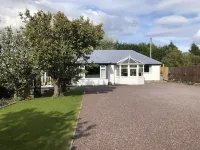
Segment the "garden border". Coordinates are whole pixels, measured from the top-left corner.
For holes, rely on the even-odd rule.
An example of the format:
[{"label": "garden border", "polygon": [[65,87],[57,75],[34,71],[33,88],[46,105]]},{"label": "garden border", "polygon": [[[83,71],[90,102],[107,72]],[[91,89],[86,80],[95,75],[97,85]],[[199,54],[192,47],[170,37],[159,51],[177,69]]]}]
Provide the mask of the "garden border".
[{"label": "garden border", "polygon": [[80,115],[82,107],[83,102],[83,98],[85,94],[85,90],[82,97],[82,99],[81,104],[79,108],[79,112],[76,120],[76,123],[72,137],[71,143],[69,149],[70,150],[74,149],[73,148],[74,139],[76,134],[77,129],[80,117]]}]

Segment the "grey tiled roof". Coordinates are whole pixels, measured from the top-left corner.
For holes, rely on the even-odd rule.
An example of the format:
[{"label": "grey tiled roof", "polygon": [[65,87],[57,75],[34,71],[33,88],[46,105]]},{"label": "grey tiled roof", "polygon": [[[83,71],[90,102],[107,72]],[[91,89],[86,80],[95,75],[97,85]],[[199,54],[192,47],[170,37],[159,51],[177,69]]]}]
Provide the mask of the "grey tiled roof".
[{"label": "grey tiled roof", "polygon": [[132,50],[94,50],[92,54],[90,56],[90,60],[89,58],[88,62],[101,63],[99,64],[106,63],[104,64],[114,63],[114,64],[123,59],[130,56],[132,58],[145,64],[158,64],[158,65],[162,64],[161,62],[157,61],[146,56]]}]

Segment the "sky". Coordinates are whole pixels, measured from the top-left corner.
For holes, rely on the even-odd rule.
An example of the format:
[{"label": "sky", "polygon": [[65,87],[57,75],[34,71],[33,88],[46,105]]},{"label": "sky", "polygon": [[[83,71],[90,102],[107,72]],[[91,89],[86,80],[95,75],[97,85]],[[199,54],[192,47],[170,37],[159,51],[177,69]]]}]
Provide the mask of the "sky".
[{"label": "sky", "polygon": [[86,18],[90,18],[96,24],[103,23],[103,28],[107,36],[112,38],[121,42],[134,43],[149,42],[150,37],[154,38],[153,39],[153,43],[161,46],[167,44],[171,41],[175,43],[178,47],[178,48],[184,52],[189,50],[191,43],[194,42],[200,46],[200,0],[97,0],[29,0],[0,0],[0,28],[5,27],[10,25],[14,27],[18,27],[21,25],[21,21],[18,15],[20,12],[24,12],[26,8],[30,10],[32,14],[33,14],[39,10],[49,11],[55,13],[58,11],[64,12],[66,16],[70,19],[78,18],[79,16],[83,16]]}]

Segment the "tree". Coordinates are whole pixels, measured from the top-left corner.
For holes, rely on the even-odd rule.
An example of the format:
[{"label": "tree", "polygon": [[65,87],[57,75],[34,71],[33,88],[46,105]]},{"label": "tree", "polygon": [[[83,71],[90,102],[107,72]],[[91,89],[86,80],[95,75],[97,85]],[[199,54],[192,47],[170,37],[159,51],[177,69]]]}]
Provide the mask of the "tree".
[{"label": "tree", "polygon": [[165,46],[157,46],[153,44],[152,47],[152,58],[158,61],[162,62],[162,59],[166,56],[167,50],[163,47]]},{"label": "tree", "polygon": [[20,97],[24,99],[26,99],[30,96],[30,92],[32,88],[34,79],[38,73],[38,71],[37,67],[34,63],[34,60],[32,56],[32,52],[31,52],[29,47],[25,41],[24,42],[23,37],[21,31],[13,31],[11,27],[6,28],[6,29],[1,31],[0,36],[0,65],[0,86],[2,86],[8,89],[16,91],[15,92],[15,96]]},{"label": "tree", "polygon": [[82,16],[81,18],[70,21],[62,12],[58,12],[55,14],[49,13],[51,12],[46,13],[41,10],[34,14],[35,15],[31,15],[28,9],[24,14],[20,13],[21,19],[26,23],[25,27],[24,34],[26,40],[30,45],[32,49],[34,57],[37,61],[42,70],[47,70],[52,79],[54,87],[54,97],[59,96],[65,90],[66,84],[70,84],[72,81],[76,81],[79,79],[79,75],[82,70],[80,68],[78,62],[80,59],[87,63],[88,56],[99,43],[102,38],[104,33],[102,29],[102,25],[95,25],[91,23],[89,19],[85,20]]},{"label": "tree", "polygon": [[169,51],[173,51],[178,50],[178,47],[171,41],[169,45],[167,45]]},{"label": "tree", "polygon": [[162,60],[162,63],[166,65],[164,66],[171,67],[178,67],[183,65],[183,59],[181,51],[175,50],[173,50],[167,54]]},{"label": "tree", "polygon": [[184,54],[183,52],[183,66],[192,66],[200,63],[200,56],[196,56],[193,54],[189,52],[185,52]]},{"label": "tree", "polygon": [[112,50],[116,49],[116,45],[114,40],[108,37],[104,37],[101,41],[99,45],[100,46],[98,46],[94,49],[103,50]]},{"label": "tree", "polygon": [[188,51],[194,55],[199,56],[200,56],[200,48],[194,43],[191,44],[191,49]]}]

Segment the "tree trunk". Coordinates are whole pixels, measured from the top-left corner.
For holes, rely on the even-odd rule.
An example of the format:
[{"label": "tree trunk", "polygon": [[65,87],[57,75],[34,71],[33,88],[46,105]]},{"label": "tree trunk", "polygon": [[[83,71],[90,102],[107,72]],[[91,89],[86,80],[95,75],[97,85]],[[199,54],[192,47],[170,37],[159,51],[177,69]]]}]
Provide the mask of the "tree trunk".
[{"label": "tree trunk", "polygon": [[54,92],[53,97],[57,97],[60,96],[60,84],[58,80],[59,79],[56,79],[52,78],[52,80],[54,88]]},{"label": "tree trunk", "polygon": [[31,86],[31,82],[30,85],[26,85],[23,92],[23,98],[27,100],[33,99],[34,98],[34,94],[33,89],[34,91],[32,84]]},{"label": "tree trunk", "polygon": [[61,93],[60,93],[63,97],[66,91],[66,84],[62,84],[61,87]]},{"label": "tree trunk", "polygon": [[31,92],[31,87],[30,86],[26,86],[23,91],[23,98],[26,100],[32,99]]}]

